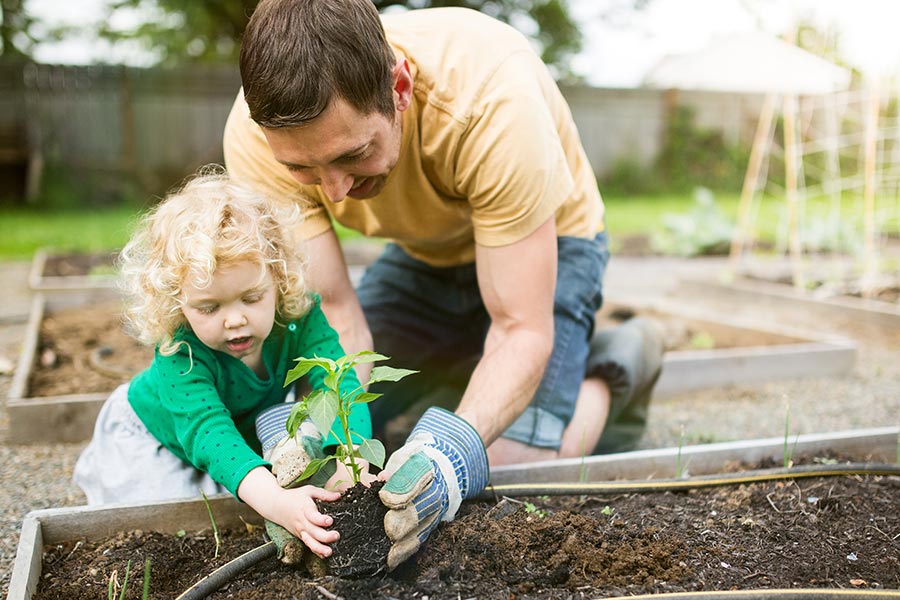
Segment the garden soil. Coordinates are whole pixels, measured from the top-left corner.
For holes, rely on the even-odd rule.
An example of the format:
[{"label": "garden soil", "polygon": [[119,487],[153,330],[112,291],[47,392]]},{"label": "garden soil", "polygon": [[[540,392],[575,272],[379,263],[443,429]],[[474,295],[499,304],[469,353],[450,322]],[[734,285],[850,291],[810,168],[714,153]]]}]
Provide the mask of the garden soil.
[{"label": "garden soil", "polygon": [[[840,477],[757,483],[691,491],[578,497],[550,497],[465,503],[455,521],[442,524],[417,556],[393,572],[366,578],[313,577],[301,568],[285,566],[270,558],[213,594],[209,598],[400,599],[545,599],[594,598],[675,592],[777,588],[900,589],[900,513],[897,509],[900,477],[844,476]],[[129,560],[132,574],[124,598],[140,599],[145,560],[151,560],[150,598],[174,598],[222,563],[265,542],[259,529],[231,530],[222,539],[223,554],[214,560],[215,543],[210,532],[177,536],[141,531],[124,533],[96,544],[73,542],[51,548],[44,558],[44,574],[36,598],[42,600],[76,600],[101,598],[108,590],[111,577],[121,586]]]}]

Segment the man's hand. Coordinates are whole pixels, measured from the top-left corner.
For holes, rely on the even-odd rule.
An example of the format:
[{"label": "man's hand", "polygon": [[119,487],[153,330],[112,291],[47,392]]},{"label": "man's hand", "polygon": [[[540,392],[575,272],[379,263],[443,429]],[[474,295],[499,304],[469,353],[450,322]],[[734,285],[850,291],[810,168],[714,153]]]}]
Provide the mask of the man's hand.
[{"label": "man's hand", "polygon": [[480,492],[487,484],[489,473],[488,461],[483,442],[477,432],[464,420],[449,411],[433,407],[428,409],[413,429],[405,445],[391,456],[380,478],[388,480],[378,495],[389,510],[385,517],[385,531],[392,542],[387,561],[390,571],[413,555],[441,521],[452,521],[462,501]]}]

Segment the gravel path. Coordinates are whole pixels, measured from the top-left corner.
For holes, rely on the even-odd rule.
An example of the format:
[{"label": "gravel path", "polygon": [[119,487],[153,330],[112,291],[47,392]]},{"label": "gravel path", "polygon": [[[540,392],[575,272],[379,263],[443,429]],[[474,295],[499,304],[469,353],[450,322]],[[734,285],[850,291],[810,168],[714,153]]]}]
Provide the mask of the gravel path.
[{"label": "gravel path", "polygon": [[[855,339],[859,345],[857,365],[851,376],[812,378],[696,392],[657,400],[653,405],[649,429],[643,447],[677,446],[683,433],[685,444],[783,436],[786,410],[789,403],[791,433],[810,433],[895,425],[900,424],[900,363],[897,359],[899,332],[858,329],[854,331],[836,329],[795,312],[774,313],[749,306],[718,306],[704,298],[684,299],[697,308],[777,324],[842,335]],[[0,591],[6,597],[22,519],[30,510],[83,504],[83,493],[70,481],[73,465],[84,444],[25,446],[5,444],[9,426],[4,404],[0,416]],[[611,265],[606,289],[633,295],[673,297],[678,277],[721,267],[716,261],[642,261],[635,259],[615,259]],[[28,267],[27,263],[0,263],[0,282],[5,298],[0,310],[0,365],[16,362],[31,300],[26,286]],[[0,373],[0,397],[6,399],[12,373]]]}]

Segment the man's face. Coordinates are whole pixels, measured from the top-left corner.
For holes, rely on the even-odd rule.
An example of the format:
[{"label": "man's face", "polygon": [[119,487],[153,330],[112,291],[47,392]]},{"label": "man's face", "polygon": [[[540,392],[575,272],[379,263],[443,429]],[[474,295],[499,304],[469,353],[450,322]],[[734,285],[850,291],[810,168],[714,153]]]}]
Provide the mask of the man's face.
[{"label": "man's face", "polygon": [[262,130],[276,159],[288,168],[295,180],[304,185],[318,185],[332,202],[339,202],[348,197],[360,200],[375,197],[384,188],[388,175],[398,162],[401,140],[401,113],[396,111],[392,120],[379,113],[363,114],[341,98],[335,98],[321,115],[306,125],[294,127]]}]

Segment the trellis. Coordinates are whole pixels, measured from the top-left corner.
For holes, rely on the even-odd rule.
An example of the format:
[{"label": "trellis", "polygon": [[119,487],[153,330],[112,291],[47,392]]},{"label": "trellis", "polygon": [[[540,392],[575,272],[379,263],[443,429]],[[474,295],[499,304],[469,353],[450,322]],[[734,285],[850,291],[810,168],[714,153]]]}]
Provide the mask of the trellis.
[{"label": "trellis", "polygon": [[[812,276],[825,276],[832,286],[852,287],[866,297],[892,281],[891,266],[883,257],[890,234],[897,231],[900,218],[900,126],[896,112],[896,93],[875,79],[857,88],[823,95],[799,97],[791,94],[768,94],[761,110],[739,204],[737,229],[730,251],[732,274],[751,267],[757,254],[760,208],[765,201],[781,202],[784,214],[778,226],[773,253],[787,257],[793,285],[806,288]],[[817,228],[819,241],[826,241],[824,260],[821,246],[810,233]],[[858,223],[844,221],[851,214],[862,215]]]}]

